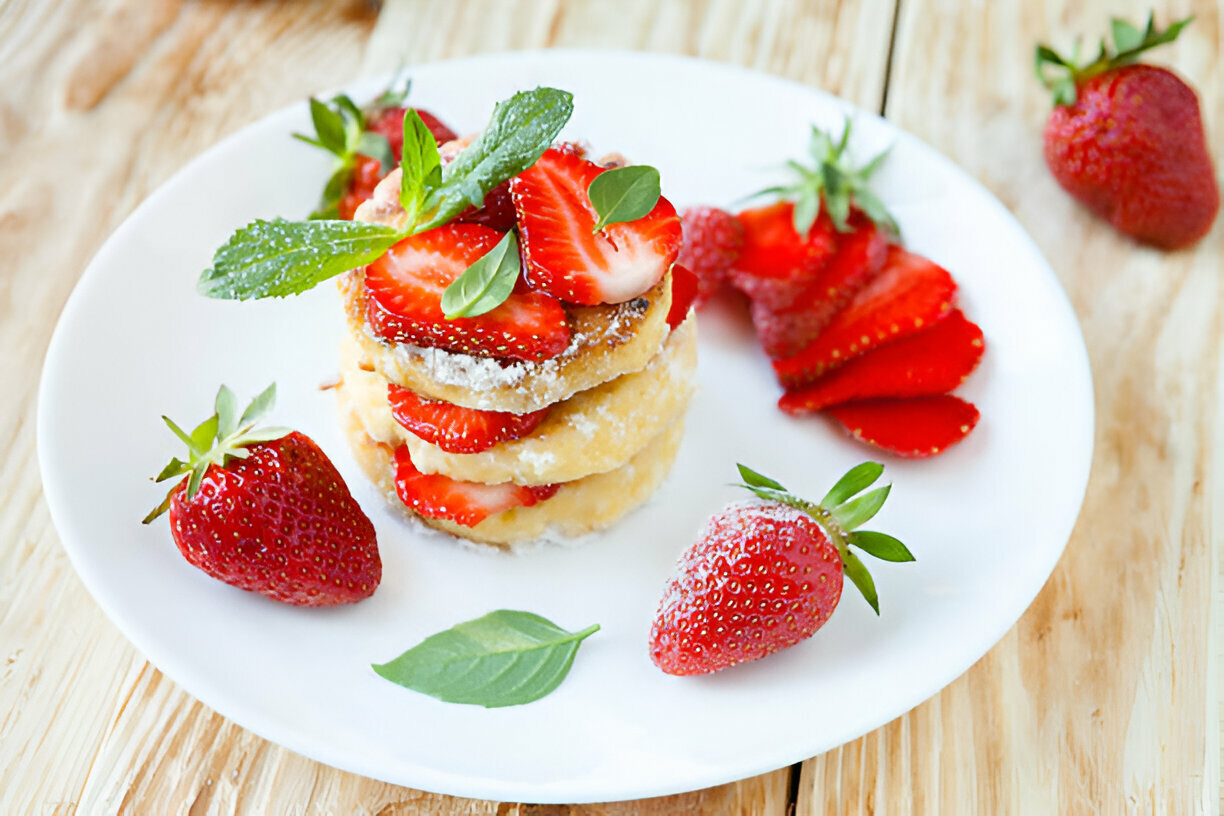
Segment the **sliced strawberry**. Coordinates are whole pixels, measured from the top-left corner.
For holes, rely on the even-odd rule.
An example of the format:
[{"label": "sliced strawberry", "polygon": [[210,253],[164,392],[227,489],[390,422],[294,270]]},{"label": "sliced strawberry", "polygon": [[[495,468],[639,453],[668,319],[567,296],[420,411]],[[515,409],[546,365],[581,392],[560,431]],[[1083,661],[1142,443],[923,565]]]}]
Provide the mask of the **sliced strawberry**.
[{"label": "sliced strawberry", "polygon": [[743,229],[743,248],[730,274],[732,284],[755,302],[759,302],[772,309],[782,309],[791,305],[797,295],[811,283],[837,249],[836,231],[827,213],[822,213],[805,236],[799,236],[793,225],[793,205],[789,201],[743,211],[736,216]]},{"label": "sliced strawberry", "polygon": [[425,517],[447,519],[464,526],[472,527],[492,515],[517,507],[531,506],[553,496],[560,485],[527,486],[505,483],[493,485],[461,481],[439,474],[423,474],[414,466],[407,446],[401,446],[395,450],[395,483],[396,493],[406,506]]},{"label": "sliced strawberry", "polygon": [[778,405],[785,412],[791,414],[811,413],[830,406],[851,401],[885,397],[900,398],[943,394],[959,386],[977,365],[984,351],[983,335],[979,327],[966,319],[960,310],[954,310],[929,329],[858,357],[808,385],[786,393],[779,399]]},{"label": "sliced strawberry", "polygon": [[685,209],[682,216],[683,244],[676,263],[685,266],[695,274],[697,289],[694,307],[699,308],[728,282],[731,270],[738,259],[743,245],[743,229],[736,217],[721,209],[707,206],[698,206]]},{"label": "sliced strawberry", "polygon": [[847,403],[829,408],[828,412],[844,425],[855,437],[899,456],[910,458],[924,458],[936,455],[968,435],[978,422],[980,415],[975,406],[954,396],[946,394],[899,400],[877,400]]},{"label": "sliced strawberry", "polygon": [[388,398],[393,416],[398,423],[415,435],[447,452],[466,454],[488,450],[499,443],[524,437],[532,433],[548,413],[548,408],[525,414],[479,410],[422,397],[409,389],[389,382]]},{"label": "sliced strawberry", "polygon": [[588,185],[606,169],[561,146],[549,149],[534,165],[510,181],[510,189],[516,210],[527,278],[531,285],[568,302],[586,305],[625,302],[647,291],[658,283],[677,257],[682,241],[681,224],[673,206],[662,196],[649,214],[632,222],[609,224],[597,233],[592,231],[598,217],[587,195]]},{"label": "sliced strawberry", "polygon": [[[376,111],[367,121],[366,130],[384,135],[388,142],[394,159],[397,164],[401,159],[403,140],[403,119],[407,109],[403,107],[391,107]],[[456,138],[455,132],[428,111],[419,108],[415,110],[439,145]]]},{"label": "sliced strawberry", "polygon": [[672,299],[670,309],[666,319],[670,329],[675,330],[685,320],[699,297],[700,284],[697,277],[684,266],[678,263],[672,267]]},{"label": "sliced strawberry", "polygon": [[479,224],[505,233],[516,226],[516,214],[509,190],[509,182],[504,182],[489,191],[485,196],[482,208],[469,208],[454,219],[458,222]]},{"label": "sliced strawberry", "polygon": [[758,337],[767,354],[774,358],[792,356],[809,344],[827,327],[834,317],[867,282],[879,272],[885,261],[888,246],[886,237],[870,219],[857,213],[850,218],[851,232],[838,235],[836,252],[805,287],[796,294],[790,306],[783,309],[773,309],[763,299],[751,302],[751,314]]},{"label": "sliced strawberry", "polygon": [[542,291],[513,292],[505,302],[483,315],[446,320],[440,304],[443,291],[473,263],[495,246],[503,234],[479,225],[453,223],[403,239],[366,268],[365,280],[368,291],[367,318],[375,335],[390,342],[414,344],[484,357],[533,361],[553,358],[568,346],[571,335],[562,303]]},{"label": "sliced strawberry", "polygon": [[883,268],[833,319],[819,337],[796,355],[773,362],[776,375],[785,388],[794,388],[815,380],[827,371],[867,351],[921,331],[949,313],[957,286],[948,272],[931,261],[891,245]]}]

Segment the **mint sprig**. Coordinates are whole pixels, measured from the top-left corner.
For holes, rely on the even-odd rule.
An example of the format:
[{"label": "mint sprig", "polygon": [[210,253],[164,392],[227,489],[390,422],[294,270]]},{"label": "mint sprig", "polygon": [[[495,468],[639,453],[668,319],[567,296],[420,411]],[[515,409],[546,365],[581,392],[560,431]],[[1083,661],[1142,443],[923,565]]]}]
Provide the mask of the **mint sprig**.
[{"label": "mint sprig", "polygon": [[[480,206],[490,190],[534,164],[560,132],[572,112],[572,94],[552,88],[535,88],[497,104],[486,130],[439,173],[414,110],[406,119],[405,132],[406,141],[402,161],[401,201],[407,215],[398,228],[366,223],[329,220],[292,222],[281,219],[254,222],[235,232],[214,256],[213,266],[202,273],[197,289],[206,296],[242,300],[301,293],[336,275],[371,262],[402,238],[445,224],[470,206]],[[350,102],[340,105],[351,117]]]},{"label": "mint sprig", "polygon": [[1175,40],[1194,17],[1189,17],[1175,22],[1162,31],[1155,28],[1154,13],[1150,13],[1143,30],[1129,22],[1118,18],[1111,18],[1111,32],[1115,47],[1111,51],[1105,39],[1101,38],[1097,56],[1089,62],[1080,64],[1080,44],[1077,40],[1070,58],[1065,58],[1046,45],[1041,44],[1036,47],[1034,66],[1037,77],[1053,94],[1055,105],[1073,105],[1077,99],[1079,84],[1108,70],[1134,63],[1141,54],[1150,49]]},{"label": "mint sprig", "polygon": [[793,495],[778,482],[741,464],[737,466],[743,483],[739,485],[761,498],[795,507],[812,516],[836,547],[842,560],[844,574],[857,588],[875,612],[879,614],[878,592],[867,568],[851,548],[855,548],[882,560],[896,562],[914,561],[914,556],[898,539],[883,533],[856,529],[876,515],[882,507],[891,489],[891,484],[863,493],[876,482],[883,473],[883,465],[866,461],[845,473],[818,504]]},{"label": "mint sprig", "polygon": [[480,705],[488,708],[521,705],[540,699],[553,691],[569,672],[580,643],[600,628],[597,624],[577,632],[569,632],[543,617],[523,611],[498,610],[431,636],[389,662],[372,666],[375,672],[394,683],[447,702]]}]

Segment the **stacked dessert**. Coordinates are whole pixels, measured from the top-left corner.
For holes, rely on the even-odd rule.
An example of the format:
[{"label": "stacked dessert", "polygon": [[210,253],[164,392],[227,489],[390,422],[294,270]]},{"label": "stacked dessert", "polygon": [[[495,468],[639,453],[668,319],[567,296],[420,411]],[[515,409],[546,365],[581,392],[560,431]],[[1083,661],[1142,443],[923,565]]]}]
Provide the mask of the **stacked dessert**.
[{"label": "stacked dessert", "polygon": [[[405,238],[372,263],[340,278],[349,329],[342,352],[341,406],[357,460],[391,501],[420,517],[426,524],[474,541],[507,546],[547,536],[571,537],[604,528],[647,499],[668,472],[681,440],[684,413],[694,387],[697,330],[685,297],[673,304],[673,265],[681,244],[680,222],[671,204],[662,196],[642,218],[603,224],[587,193],[593,179],[608,169],[571,144],[549,148],[535,164],[486,196],[485,203],[447,224]],[[446,318],[443,294],[480,259],[522,266],[504,300],[484,314]],[[399,227],[406,215],[400,201],[401,173],[396,169],[355,212],[357,221]],[[463,145],[443,145],[443,160]]]}]

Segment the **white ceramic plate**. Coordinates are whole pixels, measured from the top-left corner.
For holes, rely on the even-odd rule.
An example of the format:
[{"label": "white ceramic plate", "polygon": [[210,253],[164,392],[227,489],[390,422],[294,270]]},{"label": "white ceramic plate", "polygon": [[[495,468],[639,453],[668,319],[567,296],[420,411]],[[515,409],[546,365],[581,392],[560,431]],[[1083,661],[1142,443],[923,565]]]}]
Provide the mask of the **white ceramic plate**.
[{"label": "white ceramic plate", "polygon": [[[515,557],[475,550],[404,525],[361,476],[337,427],[333,394],[318,388],[336,374],[341,307],[329,284],[294,300],[245,303],[211,301],[195,294],[195,278],[230,231],[256,217],[306,215],[327,173],[327,160],[288,134],[309,128],[305,102],[266,117],[195,159],[137,209],[93,259],[63,312],[46,359],[39,404],[39,449],[46,496],[65,549],[92,595],[137,648],[188,692],[246,728],[327,764],[395,783],[461,796],[542,802],[581,802],[646,797],[713,785],[785,766],[849,741],[904,713],[961,674],[1011,627],[1051,573],[1076,519],[1088,475],[1093,434],[1091,376],[1076,320],[1046,261],[1004,207],[944,157],[880,119],[808,87],[732,67],[678,58],[615,53],[550,52],[495,55],[416,68],[412,99],[461,131],[481,128],[495,102],[527,87],[548,83],[574,92],[575,114],[563,135],[655,164],[674,203],[727,203],[777,180],[768,167],[804,153],[811,122],[833,130],[853,115],[860,158],[894,146],[877,184],[912,248],[944,264],[960,282],[962,308],[984,328],[989,352],[961,393],[980,407],[983,419],[969,439],[932,461],[884,460],[895,490],[874,526],[900,536],[918,557],[913,565],[872,564],[882,601],[879,619],[852,590],[817,637],[768,659],[700,679],[669,678],[650,664],[645,641],[661,588],[677,556],[709,514],[740,495],[729,486],[738,460],[816,498],[849,466],[876,455],[819,418],[792,421],[773,406],[779,392],[763,355],[738,325],[714,315],[703,324],[699,386],[676,467],[653,501],[612,530],[574,547],[543,547]],[[304,430],[330,453],[377,527],[386,570],[374,598],[346,609],[306,610],[282,606],[211,580],[179,557],[164,522],[142,528],[140,520],[162,495],[148,479],[179,449],[158,415],[193,423],[208,414],[215,389],[224,381],[246,398],[274,379],[280,386],[275,420]],[[370,669],[435,632],[498,608],[529,609],[574,630],[598,621],[603,629],[582,646],[570,676],[553,695],[531,705],[494,710],[442,703],[383,681]],[[349,89],[361,101],[383,87],[375,80]]]}]

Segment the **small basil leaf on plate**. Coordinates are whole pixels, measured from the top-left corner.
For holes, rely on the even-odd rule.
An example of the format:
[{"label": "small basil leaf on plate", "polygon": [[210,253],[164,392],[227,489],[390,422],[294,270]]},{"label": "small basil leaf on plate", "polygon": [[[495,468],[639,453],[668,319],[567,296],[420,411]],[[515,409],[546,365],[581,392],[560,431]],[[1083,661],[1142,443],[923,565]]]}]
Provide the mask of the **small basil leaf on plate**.
[{"label": "small basil leaf on plate", "polygon": [[258,220],[237,231],[215,253],[212,266],[201,274],[197,287],[202,294],[213,298],[244,300],[298,294],[329,278],[375,260],[402,236],[397,230],[383,225],[346,221],[316,221],[294,222],[277,219],[272,221]]},{"label": "small basil leaf on plate", "polygon": [[490,708],[526,704],[542,698],[555,689],[568,673],[580,643],[600,628],[597,624],[577,632],[569,632],[540,616],[522,611],[498,610],[431,636],[389,662],[372,666],[376,673],[394,683],[447,702],[481,705]]},{"label": "small basil leaf on plate", "polygon": [[592,231],[597,232],[608,224],[628,222],[642,218],[654,209],[661,194],[661,183],[658,169],[647,165],[632,165],[607,170],[595,177],[588,187],[588,196],[599,218]]},{"label": "small basil leaf on plate", "polygon": [[572,93],[553,88],[539,87],[530,91],[520,92],[496,105],[489,123],[476,139],[442,170],[442,184],[429,199],[430,218],[414,228],[416,233],[447,223],[469,206],[479,207],[490,190],[534,164],[550,145],[570,117],[573,109]]},{"label": "small basil leaf on plate", "polygon": [[476,261],[443,292],[440,305],[447,320],[465,317],[473,317],[487,313],[503,303],[512,293],[520,272],[520,259],[516,234],[512,231],[507,233],[490,251]]}]

